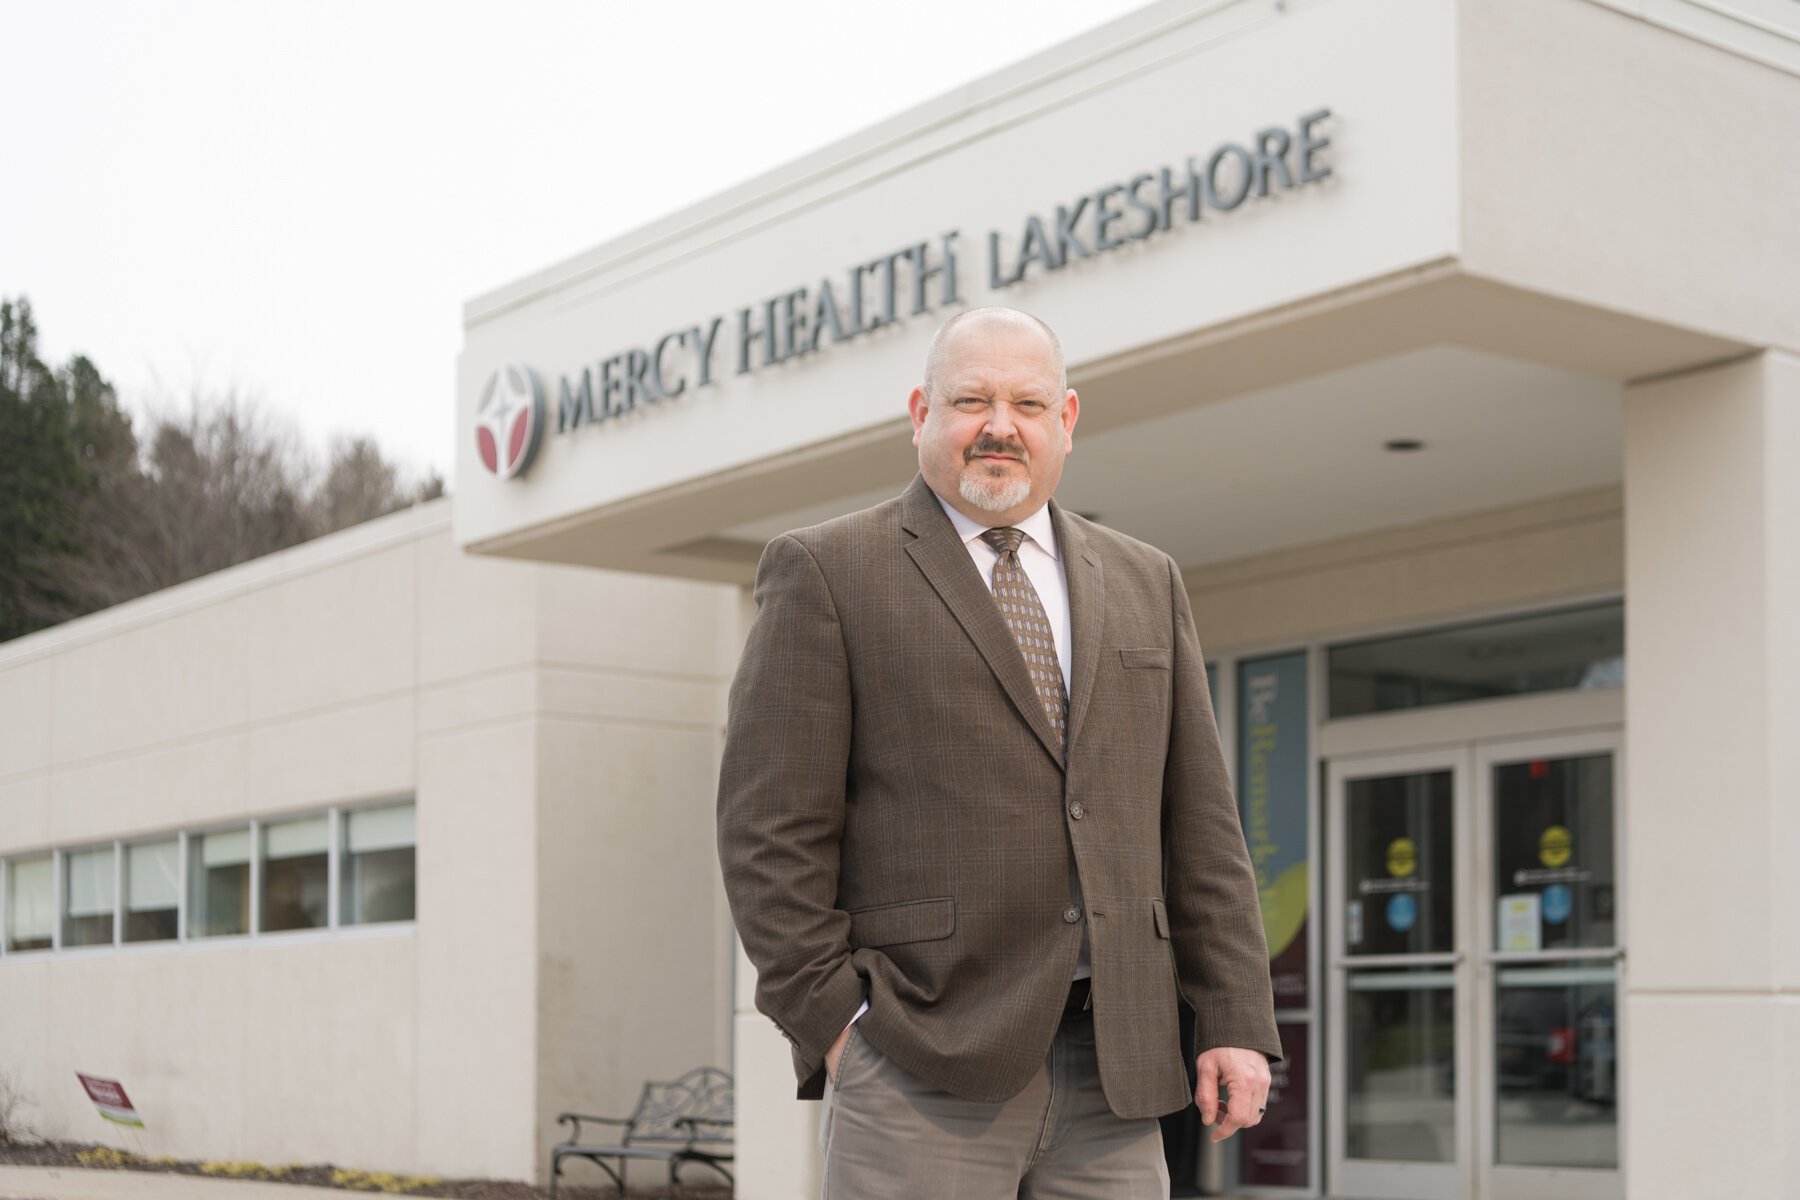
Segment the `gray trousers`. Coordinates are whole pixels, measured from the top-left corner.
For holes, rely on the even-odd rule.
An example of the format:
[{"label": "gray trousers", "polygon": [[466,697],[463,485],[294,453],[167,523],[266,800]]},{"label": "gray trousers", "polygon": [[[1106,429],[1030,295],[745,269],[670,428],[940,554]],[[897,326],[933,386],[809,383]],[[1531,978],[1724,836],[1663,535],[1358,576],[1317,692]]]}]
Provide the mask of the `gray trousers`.
[{"label": "gray trousers", "polygon": [[824,1156],[823,1200],[1168,1200],[1170,1185],[1158,1119],[1119,1119],[1108,1107],[1101,1088],[1091,1019],[1064,1020],[1040,1070],[1022,1093],[998,1105],[966,1100],[929,1087],[864,1041],[853,1027],[835,1079],[828,1081],[820,1123],[820,1143]]}]

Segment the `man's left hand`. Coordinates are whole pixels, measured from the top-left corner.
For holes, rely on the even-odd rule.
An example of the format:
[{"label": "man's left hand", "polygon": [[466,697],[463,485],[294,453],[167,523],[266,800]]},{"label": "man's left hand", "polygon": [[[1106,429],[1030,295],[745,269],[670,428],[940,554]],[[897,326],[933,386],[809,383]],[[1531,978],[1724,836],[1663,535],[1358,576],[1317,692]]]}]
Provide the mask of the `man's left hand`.
[{"label": "man's left hand", "polygon": [[[1215,1143],[1229,1137],[1239,1129],[1257,1125],[1261,1120],[1271,1085],[1271,1076],[1265,1055],[1257,1051],[1233,1047],[1217,1047],[1200,1054],[1196,1061],[1198,1077],[1195,1099],[1205,1125],[1211,1127],[1210,1140]],[[1226,1103],[1220,1101],[1221,1084],[1229,1095]]]}]

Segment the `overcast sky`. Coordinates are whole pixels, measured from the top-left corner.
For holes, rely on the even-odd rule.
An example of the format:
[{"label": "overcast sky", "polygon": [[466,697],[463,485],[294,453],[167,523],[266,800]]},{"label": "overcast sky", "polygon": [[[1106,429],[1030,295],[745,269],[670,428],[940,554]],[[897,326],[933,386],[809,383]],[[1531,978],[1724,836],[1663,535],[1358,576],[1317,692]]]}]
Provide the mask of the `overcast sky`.
[{"label": "overcast sky", "polygon": [[1129,11],[1139,0],[921,0],[868,4],[830,0],[459,3],[373,0],[321,3],[0,0],[6,55],[0,78],[5,167],[0,194],[0,296],[32,300],[46,360],[85,352],[119,387],[129,411],[236,387],[292,423],[317,452],[332,433],[370,433],[410,470],[449,473],[454,453],[454,370],[464,301]]}]

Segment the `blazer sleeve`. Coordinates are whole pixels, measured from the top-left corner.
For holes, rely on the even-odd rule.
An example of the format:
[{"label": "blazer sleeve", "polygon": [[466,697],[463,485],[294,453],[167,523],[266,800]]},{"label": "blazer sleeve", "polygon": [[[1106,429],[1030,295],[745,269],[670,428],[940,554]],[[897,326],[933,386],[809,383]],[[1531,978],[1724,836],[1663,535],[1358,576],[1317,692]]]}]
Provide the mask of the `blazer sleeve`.
[{"label": "blazer sleeve", "polygon": [[758,973],[755,1002],[791,1042],[803,1076],[823,1063],[825,1052],[854,1015],[864,996],[864,985],[850,958],[848,915],[836,907],[852,717],[849,670],[838,613],[824,575],[809,550],[789,534],[770,542],[760,561],[755,587],[757,608],[729,695],[727,727],[717,800],[717,837],[725,889],[739,938]]},{"label": "blazer sleeve", "polygon": [[1275,1024],[1267,948],[1258,893],[1212,709],[1203,656],[1185,586],[1172,559],[1168,561],[1174,627],[1171,731],[1164,776],[1165,897],[1180,989],[1196,1015],[1196,1053],[1222,1046],[1255,1049],[1277,1062],[1282,1056]]}]

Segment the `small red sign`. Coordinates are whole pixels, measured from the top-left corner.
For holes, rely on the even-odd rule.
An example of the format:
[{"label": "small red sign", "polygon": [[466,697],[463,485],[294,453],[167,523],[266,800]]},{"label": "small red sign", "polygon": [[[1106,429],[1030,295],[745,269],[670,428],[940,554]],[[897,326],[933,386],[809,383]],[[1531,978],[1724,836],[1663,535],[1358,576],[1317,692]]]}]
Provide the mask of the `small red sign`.
[{"label": "small red sign", "polygon": [[143,1122],[129,1100],[122,1086],[118,1081],[76,1072],[79,1081],[102,1117],[122,1124],[143,1127]]}]

